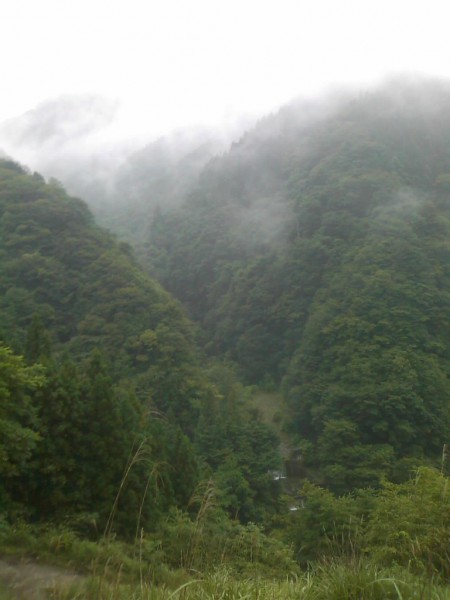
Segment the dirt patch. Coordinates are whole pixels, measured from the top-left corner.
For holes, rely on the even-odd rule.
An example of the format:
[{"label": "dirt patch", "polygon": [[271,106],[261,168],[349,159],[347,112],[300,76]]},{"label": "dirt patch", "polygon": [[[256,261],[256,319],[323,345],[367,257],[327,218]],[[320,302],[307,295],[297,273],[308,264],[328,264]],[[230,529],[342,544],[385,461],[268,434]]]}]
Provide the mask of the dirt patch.
[{"label": "dirt patch", "polygon": [[55,567],[39,564],[29,559],[0,559],[0,581],[10,593],[11,597],[23,600],[45,600],[49,598],[52,591],[56,589],[67,588],[71,585],[81,580],[81,576],[66,570]]}]

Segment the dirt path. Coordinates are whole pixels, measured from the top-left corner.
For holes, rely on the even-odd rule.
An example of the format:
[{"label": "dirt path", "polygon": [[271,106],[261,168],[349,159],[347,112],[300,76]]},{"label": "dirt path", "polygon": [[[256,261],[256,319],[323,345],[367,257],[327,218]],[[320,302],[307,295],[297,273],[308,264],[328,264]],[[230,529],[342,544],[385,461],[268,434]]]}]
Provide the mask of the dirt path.
[{"label": "dirt path", "polygon": [[49,598],[50,592],[56,588],[63,588],[68,587],[72,584],[81,579],[81,577],[69,571],[55,567],[42,565],[34,562],[28,559],[0,559],[0,582],[8,591],[11,597],[22,600],[45,600]]}]

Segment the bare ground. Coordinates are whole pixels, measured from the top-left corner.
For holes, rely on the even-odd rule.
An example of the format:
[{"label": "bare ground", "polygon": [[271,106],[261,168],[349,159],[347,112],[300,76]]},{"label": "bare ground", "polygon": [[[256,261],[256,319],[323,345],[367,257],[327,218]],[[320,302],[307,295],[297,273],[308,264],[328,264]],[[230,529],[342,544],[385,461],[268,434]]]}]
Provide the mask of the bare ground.
[{"label": "bare ground", "polygon": [[39,564],[29,559],[0,559],[0,582],[8,591],[11,597],[19,600],[45,600],[49,598],[52,591],[68,587],[82,578],[79,575],[60,568]]}]

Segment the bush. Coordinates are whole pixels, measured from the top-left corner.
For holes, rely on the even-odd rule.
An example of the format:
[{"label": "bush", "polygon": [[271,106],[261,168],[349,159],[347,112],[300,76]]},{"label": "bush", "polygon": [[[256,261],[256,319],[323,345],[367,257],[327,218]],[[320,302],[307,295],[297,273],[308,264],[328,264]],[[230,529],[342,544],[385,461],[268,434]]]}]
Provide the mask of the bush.
[{"label": "bush", "polygon": [[418,470],[416,477],[405,483],[396,485],[387,483],[379,494],[375,507],[370,516],[366,537],[368,549],[375,560],[383,564],[411,565],[415,570],[450,578],[450,550],[449,546],[450,530],[450,498],[449,479],[434,469],[422,467]]}]

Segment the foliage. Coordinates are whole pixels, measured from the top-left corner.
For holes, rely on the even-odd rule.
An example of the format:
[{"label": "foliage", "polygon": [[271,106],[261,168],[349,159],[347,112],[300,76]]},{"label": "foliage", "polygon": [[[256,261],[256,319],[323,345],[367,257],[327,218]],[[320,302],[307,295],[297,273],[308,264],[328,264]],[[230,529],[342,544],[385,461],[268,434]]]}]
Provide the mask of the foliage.
[{"label": "foliage", "polygon": [[450,157],[450,92],[448,86],[435,82],[397,82],[353,99],[344,98],[322,114],[295,102],[260,122],[224,155],[207,165],[182,207],[155,218],[141,261],[185,306],[204,331],[207,351],[234,361],[245,382],[259,383],[268,378],[283,385],[292,416],[292,429],[313,445],[311,468],[320,472],[319,480],[340,493],[363,486],[379,486],[383,477],[393,475],[403,457],[419,461],[436,455],[448,438],[450,395],[449,381],[450,295],[450,226],[448,172]]},{"label": "foliage", "polygon": [[277,511],[279,500],[280,489],[273,480],[270,471],[280,466],[280,459],[277,450],[279,440],[272,429],[266,424],[262,422],[247,408],[246,391],[238,381],[233,370],[225,365],[213,364],[207,372],[210,381],[214,383],[219,394],[211,398],[203,405],[195,434],[195,444],[201,456],[205,457],[206,463],[213,471],[220,504],[233,519],[239,519],[243,524],[250,521],[262,523],[268,515]]},{"label": "foliage", "polygon": [[301,573],[293,562],[289,548],[252,525],[243,526],[224,517],[212,500],[209,486],[199,500],[196,517],[192,519],[178,511],[172,513],[153,534],[143,534],[131,545],[109,539],[96,543],[80,539],[69,530],[18,525],[0,531],[0,547],[9,553],[26,552],[32,556],[63,565],[68,563],[91,575],[69,591],[60,590],[55,597],[64,598],[203,598],[302,598],[306,599],[351,598],[383,599],[388,598],[448,598],[448,547],[448,480],[436,471],[424,468],[409,483],[387,484],[383,490],[357,497],[336,498],[328,491],[311,486],[305,488],[304,508],[294,515],[296,535],[303,530],[302,542],[310,557],[316,540],[315,563]]},{"label": "foliage", "polygon": [[[260,578],[237,579],[226,570],[220,569],[213,573],[184,582],[172,589],[166,586],[156,587],[149,585],[123,585],[102,583],[97,580],[81,588],[82,598],[101,600],[109,598],[141,600],[214,600],[218,598],[233,600],[338,600],[344,598],[351,600],[418,600],[422,598],[437,600],[448,600],[450,591],[446,587],[421,581],[406,571],[389,572],[371,565],[362,564],[357,566],[336,564],[331,564],[292,581],[276,582]],[[55,597],[61,600],[78,599],[79,589],[73,596],[61,594]]]},{"label": "foliage", "polygon": [[308,483],[302,489],[303,507],[291,517],[289,538],[294,544],[298,558],[302,564],[323,559],[329,560],[343,557],[347,560],[358,560],[369,557],[371,563],[390,567],[400,565],[430,578],[440,577],[446,580],[450,579],[448,545],[450,527],[449,479],[435,469],[421,467],[411,479],[403,483],[385,482],[381,490],[366,490],[352,495],[337,497],[330,491]]},{"label": "foliage", "polygon": [[359,497],[348,496],[338,497],[328,490],[306,482],[302,489],[302,508],[295,512],[291,519],[289,538],[294,544],[298,561],[303,565],[328,556],[356,556],[360,555],[363,536],[364,516],[373,500],[370,496],[363,495]]},{"label": "foliage", "polygon": [[255,524],[242,525],[225,517],[217,508],[208,506],[208,515],[200,513],[194,521],[179,512],[170,516],[157,533],[159,551],[158,556],[161,561],[173,568],[179,567],[200,572],[208,571],[220,565],[225,565],[237,574],[258,576],[263,571],[268,577],[281,578],[297,572],[297,565],[293,559],[291,549],[275,538],[268,536]]},{"label": "foliage", "polygon": [[[0,249],[2,276],[0,280],[2,321],[1,334],[17,351],[32,343],[30,326],[37,327],[36,318],[51,340],[54,351],[67,350],[77,357],[84,357],[101,343],[103,352],[113,365],[116,378],[145,370],[151,361],[151,355],[142,363],[133,347],[144,333],[157,335],[152,351],[165,357],[171,356],[174,365],[185,361],[194,363],[193,330],[177,304],[155,282],[144,276],[136,264],[128,246],[118,244],[112,236],[95,224],[86,206],[82,201],[68,196],[62,187],[49,184],[28,174],[19,167],[11,168],[4,160],[0,166],[0,226],[1,238]],[[173,354],[173,343],[177,343],[184,353]]]},{"label": "foliage", "polygon": [[[448,472],[432,470],[450,431],[449,345],[450,333],[450,215],[449,210],[450,94],[446,86],[397,85],[339,103],[324,115],[307,113],[304,105],[293,104],[260,122],[226,153],[201,168],[194,165],[177,194],[176,203],[190,189],[182,207],[150,216],[153,223],[141,260],[198,323],[194,326],[176,300],[138,266],[131,249],[97,226],[83,201],[68,196],[60,184],[30,174],[12,161],[0,160],[0,542],[3,551],[17,544],[35,556],[73,560],[93,574],[77,597],[388,598],[448,597],[449,531]],[[296,498],[297,510],[288,511],[270,471],[280,467],[277,437],[249,406],[249,390],[239,380],[274,390],[282,384],[289,409],[286,424],[314,484],[304,483]],[[298,562],[308,571],[302,575],[293,559],[291,543]],[[197,344],[217,360],[206,360]],[[266,578],[293,577],[269,583]]]},{"label": "foliage", "polygon": [[[36,413],[29,396],[31,391],[43,385],[45,381],[42,370],[38,366],[30,367],[26,366],[22,357],[13,355],[12,350],[0,343],[0,476],[3,482],[10,482],[15,480],[26,467],[39,440],[39,436],[36,419]],[[10,502],[9,496],[3,484],[0,488],[0,510],[5,510],[5,504]]]},{"label": "foliage", "polygon": [[[100,355],[93,354],[86,374],[81,374],[73,363],[66,360],[60,365],[50,362],[46,365],[47,380],[40,379],[41,387],[29,397],[27,418],[34,417],[34,431],[18,429],[20,420],[10,419],[10,431],[18,431],[24,447],[23,458],[15,444],[13,448],[14,464],[23,459],[19,468],[2,482],[2,492],[33,520],[51,519],[61,523],[70,523],[80,531],[91,536],[97,536],[105,530],[109,533],[119,531],[124,537],[132,537],[139,527],[153,528],[170,505],[186,508],[199,476],[197,462],[192,445],[177,426],[162,422],[147,415],[131,391],[115,387],[107,374]],[[6,435],[1,448],[12,453],[10,439]],[[44,371],[36,367],[23,367],[24,373],[30,377],[33,370]],[[33,444],[29,449],[24,442],[30,438]]]},{"label": "foliage", "polygon": [[378,497],[377,502],[368,522],[367,542],[375,559],[381,563],[409,565],[416,570],[449,579],[450,575],[450,561],[448,541],[450,530],[450,500],[449,479],[434,470],[427,468],[422,468],[417,471],[416,476],[409,481],[399,485],[386,483]]},{"label": "foliage", "polygon": [[[195,331],[178,304],[137,266],[130,248],[96,226],[84,202],[68,196],[60,185],[32,175],[15,163],[0,160],[0,323],[0,336],[16,351],[24,354],[29,367],[5,348],[1,356],[4,366],[0,378],[3,394],[1,475],[14,475],[0,484],[2,503],[8,499],[7,516],[12,519],[19,514],[25,518],[69,523],[89,536],[98,536],[106,529],[131,539],[139,528],[153,530],[172,507],[186,510],[199,478],[218,468],[217,447],[234,455],[237,475],[248,489],[248,499],[238,499],[229,510],[239,514],[243,521],[262,519],[266,510],[274,509],[275,497],[266,473],[275,459],[276,438],[242,410],[228,414],[225,424],[219,424],[231,401],[218,388],[200,364]],[[207,415],[211,430],[221,437],[211,446],[200,443],[202,415]],[[235,377],[225,371],[220,386],[234,386]],[[32,377],[33,373],[45,375],[45,380]]]}]

